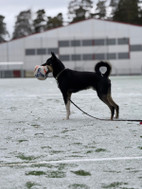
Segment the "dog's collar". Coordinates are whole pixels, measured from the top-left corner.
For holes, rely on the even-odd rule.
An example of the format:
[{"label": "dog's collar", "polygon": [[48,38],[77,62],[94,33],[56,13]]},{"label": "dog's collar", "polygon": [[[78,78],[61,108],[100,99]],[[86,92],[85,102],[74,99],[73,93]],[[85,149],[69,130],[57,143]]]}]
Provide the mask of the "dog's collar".
[{"label": "dog's collar", "polygon": [[58,82],[59,75],[60,76],[66,69],[67,68],[64,69],[60,72],[59,72],[55,78]]}]

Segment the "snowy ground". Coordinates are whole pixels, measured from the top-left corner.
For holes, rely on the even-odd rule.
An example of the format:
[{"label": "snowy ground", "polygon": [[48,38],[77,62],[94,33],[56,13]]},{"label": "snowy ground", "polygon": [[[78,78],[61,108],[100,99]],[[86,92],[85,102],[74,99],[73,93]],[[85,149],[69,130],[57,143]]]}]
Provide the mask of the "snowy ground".
[{"label": "snowy ground", "polygon": [[[142,189],[142,126],[137,122],[111,122],[95,120],[83,114],[71,104],[71,110],[72,114],[69,120],[63,120],[66,113],[61,94],[54,79],[49,78],[45,81],[40,81],[36,79],[0,79],[0,172],[0,189],[69,189],[101,189],[105,188],[116,189]],[[112,94],[113,98],[120,106],[120,118],[135,119],[142,119],[142,76],[132,77],[112,77]],[[72,99],[80,108],[95,116],[102,118],[110,118],[110,113],[108,107],[101,102],[93,90],[89,90],[73,94]]]}]

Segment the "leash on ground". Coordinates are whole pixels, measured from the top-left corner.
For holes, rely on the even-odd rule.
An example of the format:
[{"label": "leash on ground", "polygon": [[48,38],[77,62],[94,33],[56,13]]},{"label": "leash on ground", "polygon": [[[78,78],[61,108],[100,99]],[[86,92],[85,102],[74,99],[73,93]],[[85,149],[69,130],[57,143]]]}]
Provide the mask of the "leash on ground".
[{"label": "leash on ground", "polygon": [[92,118],[97,119],[95,120],[108,121],[123,121],[136,122],[140,122],[140,124],[142,124],[142,120],[134,119],[112,119],[114,120],[109,119],[105,119],[96,117],[92,115],[91,115],[83,110],[70,99],[69,99],[72,104],[83,113]]}]

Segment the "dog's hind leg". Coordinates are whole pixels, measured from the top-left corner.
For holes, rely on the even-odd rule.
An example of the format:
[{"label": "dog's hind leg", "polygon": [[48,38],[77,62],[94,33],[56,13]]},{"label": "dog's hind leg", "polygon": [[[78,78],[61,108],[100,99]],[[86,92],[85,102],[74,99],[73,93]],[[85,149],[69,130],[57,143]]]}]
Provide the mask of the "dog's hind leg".
[{"label": "dog's hind leg", "polygon": [[116,114],[115,118],[119,118],[119,106],[115,103],[110,94],[107,96],[107,98],[111,105],[115,108],[116,112]]},{"label": "dog's hind leg", "polygon": [[111,112],[111,118],[109,119],[113,120],[114,114],[114,109],[115,109],[108,100],[107,97],[107,95],[99,95],[98,93],[99,98],[108,106]]},{"label": "dog's hind leg", "polygon": [[119,107],[114,101],[111,96],[111,85],[108,90],[107,97],[107,98],[109,102],[114,108],[116,112],[116,114],[115,118],[118,118],[119,116]]}]

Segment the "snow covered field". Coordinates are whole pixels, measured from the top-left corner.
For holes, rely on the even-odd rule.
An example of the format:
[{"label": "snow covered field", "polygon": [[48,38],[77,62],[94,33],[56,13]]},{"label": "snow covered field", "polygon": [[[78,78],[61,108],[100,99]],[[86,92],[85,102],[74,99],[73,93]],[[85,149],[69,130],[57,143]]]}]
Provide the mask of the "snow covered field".
[{"label": "snow covered field", "polygon": [[[69,120],[64,120],[66,112],[60,91],[57,87],[56,82],[52,77],[44,81],[40,81],[36,79],[0,79],[0,189],[84,189],[102,189],[106,188],[115,189],[142,189],[142,126],[137,122],[130,122],[102,121],[96,120],[86,116],[71,104],[71,110],[72,114]],[[111,77],[112,83],[112,93],[113,99],[120,105],[120,118],[127,119],[142,119],[142,76],[135,76],[131,77]],[[102,118],[110,118],[110,112],[107,106],[99,100],[96,94],[93,90],[88,90],[73,94],[72,99],[78,106],[91,115]]]}]

